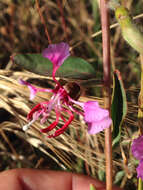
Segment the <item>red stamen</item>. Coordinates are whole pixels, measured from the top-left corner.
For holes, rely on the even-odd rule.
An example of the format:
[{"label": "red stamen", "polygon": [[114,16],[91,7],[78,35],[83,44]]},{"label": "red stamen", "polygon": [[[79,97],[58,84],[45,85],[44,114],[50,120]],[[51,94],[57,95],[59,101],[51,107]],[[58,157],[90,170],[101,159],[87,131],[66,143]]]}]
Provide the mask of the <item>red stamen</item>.
[{"label": "red stamen", "polygon": [[63,121],[66,122],[66,120],[62,115],[60,116]]},{"label": "red stamen", "polygon": [[50,131],[55,128],[59,121],[59,115],[60,117],[59,113],[56,113],[56,121],[54,122],[49,126],[43,129],[41,129],[41,132],[46,133]]},{"label": "red stamen", "polygon": [[42,106],[40,105],[42,104],[37,104],[29,113],[27,116],[27,119],[30,120],[32,119],[33,115],[36,111],[40,110]]},{"label": "red stamen", "polygon": [[61,127],[63,128],[58,129],[53,135],[49,135],[48,138],[56,137],[63,133],[67,128],[74,118],[73,114],[71,114],[73,113],[68,110],[64,110],[69,113],[70,117],[68,121]]},{"label": "red stamen", "polygon": [[46,133],[50,131],[55,128],[58,123],[59,122],[54,121],[51,125],[43,129],[41,129],[41,132]]},{"label": "red stamen", "polygon": [[43,106],[44,104],[48,105],[50,103],[48,102],[43,102],[39,104],[38,104],[33,108],[32,109],[27,116],[27,119],[30,120],[32,119],[33,115],[36,111],[42,111],[40,110],[45,109],[47,108]]}]

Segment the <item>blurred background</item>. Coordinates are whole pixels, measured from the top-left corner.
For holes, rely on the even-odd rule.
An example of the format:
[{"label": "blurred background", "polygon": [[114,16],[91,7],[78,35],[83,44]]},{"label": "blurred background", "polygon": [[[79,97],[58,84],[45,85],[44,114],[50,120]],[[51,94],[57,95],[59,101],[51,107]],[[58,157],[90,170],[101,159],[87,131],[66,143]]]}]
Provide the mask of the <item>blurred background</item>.
[{"label": "blurred background", "polygon": [[[17,53],[41,53],[43,49],[47,47],[49,42],[44,28],[48,30],[52,43],[67,42],[70,46],[72,55],[84,58],[88,62],[93,65],[96,70],[96,77],[94,82],[86,80],[80,89],[82,89],[80,101],[94,100],[98,100],[101,105],[103,105],[102,92],[102,85],[100,81],[102,80],[102,44],[99,5],[98,0],[38,0],[40,1],[32,0],[0,0],[0,170],[2,171],[14,168],[39,168],[70,171],[90,175],[104,181],[105,177],[104,135],[104,132],[93,136],[88,135],[86,129],[87,127],[82,118],[76,117],[66,132],[62,135],[53,139],[48,139],[46,135],[41,134],[39,130],[42,126],[36,121],[27,132],[23,132],[21,127],[27,123],[26,116],[30,109],[39,102],[50,98],[49,94],[39,93],[33,102],[29,100],[29,90],[18,83],[19,78],[27,80],[40,87],[53,87],[54,85],[52,78],[38,75],[25,70],[11,61],[10,56]],[[123,130],[120,146],[116,147],[113,152],[113,165],[114,183],[126,189],[135,189],[137,183],[135,167],[136,169],[137,162],[131,154],[130,149],[132,138],[137,136],[137,122],[138,97],[140,85],[140,59],[138,53],[127,44],[122,37],[120,27],[116,25],[111,31],[111,57],[112,71],[119,69],[123,79],[128,101],[128,113],[122,126]],[[143,30],[142,26],[143,20],[142,16],[143,10],[142,1],[125,0],[121,3],[128,8],[133,16],[141,16],[135,20],[136,26]],[[109,5],[110,19],[110,25],[116,23],[114,12]],[[49,122],[51,122],[56,118],[53,112]],[[42,19],[39,14],[42,13]]]}]

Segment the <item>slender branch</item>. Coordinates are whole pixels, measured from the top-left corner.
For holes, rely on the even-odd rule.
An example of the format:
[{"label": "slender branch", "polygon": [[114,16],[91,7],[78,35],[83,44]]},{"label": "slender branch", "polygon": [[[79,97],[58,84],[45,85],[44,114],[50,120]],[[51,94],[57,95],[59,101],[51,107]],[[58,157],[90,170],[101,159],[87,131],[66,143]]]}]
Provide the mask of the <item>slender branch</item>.
[{"label": "slender branch", "polygon": [[59,0],[57,0],[57,3],[60,11],[62,22],[63,32],[64,30],[64,35],[66,39],[67,43],[68,41],[67,29],[65,20],[63,10],[63,6],[62,8],[61,1]]},{"label": "slender branch", "polygon": [[39,2],[40,1],[36,0],[36,5],[40,18],[45,30],[45,33],[48,39],[49,44],[53,43],[52,42],[47,28],[45,20],[42,14],[40,9]]},{"label": "slender branch", "polygon": [[[104,78],[103,76],[104,84],[104,90],[103,88],[104,94],[104,100],[105,108],[109,109],[110,112],[111,103],[110,88],[110,82],[111,84],[110,77],[110,45],[109,22],[108,9],[106,0],[100,0],[101,21],[102,31],[102,38],[103,56],[103,68]],[[105,148],[106,166],[106,190],[112,190],[112,142],[111,127],[105,130]]]}]

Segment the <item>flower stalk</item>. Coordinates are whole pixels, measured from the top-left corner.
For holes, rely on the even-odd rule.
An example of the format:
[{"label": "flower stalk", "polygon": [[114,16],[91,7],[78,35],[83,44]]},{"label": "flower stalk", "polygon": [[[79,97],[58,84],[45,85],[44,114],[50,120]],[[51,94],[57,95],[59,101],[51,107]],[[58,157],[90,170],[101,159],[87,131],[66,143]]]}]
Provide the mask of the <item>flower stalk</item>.
[{"label": "flower stalk", "polygon": [[41,10],[40,9],[39,0],[37,0],[35,1],[36,5],[40,18],[45,30],[45,33],[48,39],[49,44],[53,43],[52,42],[49,34],[48,29],[46,25],[46,23],[43,15],[42,14]]},{"label": "flower stalk", "polygon": [[[141,87],[138,100],[138,105],[139,103],[138,107],[139,105],[138,112],[138,122],[140,135],[143,135],[143,126],[142,128],[143,120],[143,54],[140,54],[140,58],[141,72]],[[143,188],[143,182],[141,178],[139,178],[138,183],[138,190],[142,190]]]},{"label": "flower stalk", "polygon": [[140,89],[141,87],[138,99],[138,105],[139,103],[138,107],[139,105],[138,112],[138,124],[140,132],[140,135],[143,135],[143,130],[142,126],[143,122],[143,56],[141,53],[140,56],[140,61],[141,75],[141,83],[140,81],[141,85],[140,83]]},{"label": "flower stalk", "polygon": [[139,178],[138,185],[138,190],[142,190],[143,189],[143,185],[142,180],[143,179]]},{"label": "flower stalk", "polygon": [[[109,19],[108,8],[108,4],[107,6],[108,1],[104,0],[100,0],[100,6],[101,18],[102,34],[102,38],[103,56],[103,65],[104,79],[103,77],[104,82],[104,86],[103,90],[104,96],[104,104],[105,108],[109,110],[110,113],[111,102],[110,89],[111,80],[110,82],[110,43],[109,24]],[[109,128],[105,130],[105,148],[106,166],[106,190],[112,190],[112,140],[111,127],[109,127]]]}]

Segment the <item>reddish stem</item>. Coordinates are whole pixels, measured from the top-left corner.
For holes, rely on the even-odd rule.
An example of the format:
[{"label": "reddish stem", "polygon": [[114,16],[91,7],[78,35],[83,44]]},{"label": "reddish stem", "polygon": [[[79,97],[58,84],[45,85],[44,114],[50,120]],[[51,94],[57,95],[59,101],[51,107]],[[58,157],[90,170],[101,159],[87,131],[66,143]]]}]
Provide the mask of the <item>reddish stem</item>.
[{"label": "reddish stem", "polygon": [[57,0],[57,2],[60,12],[62,20],[62,25],[64,32],[65,37],[68,43],[67,29],[66,26],[65,17],[64,19],[63,9],[61,3],[61,1],[59,0]]},{"label": "reddish stem", "polygon": [[53,43],[52,42],[47,28],[45,20],[42,14],[40,9],[39,2],[40,1],[36,0],[36,4],[39,15],[42,23],[44,25],[45,33],[48,39],[49,44]]},{"label": "reddish stem", "polygon": [[58,68],[53,67],[53,70],[52,75],[53,79],[58,86],[59,87],[61,87],[61,83],[60,85],[59,81],[56,80],[55,75]]},{"label": "reddish stem", "polygon": [[[104,83],[104,100],[105,108],[106,108],[110,111],[111,104],[110,89],[110,85],[111,81],[110,80],[110,42],[109,23],[108,6],[107,4],[108,0],[100,0],[100,4],[101,8],[100,7],[101,17],[102,34],[102,38],[103,56],[103,61]],[[111,127],[105,130],[105,148],[106,166],[106,190],[112,190],[112,140]]]}]

